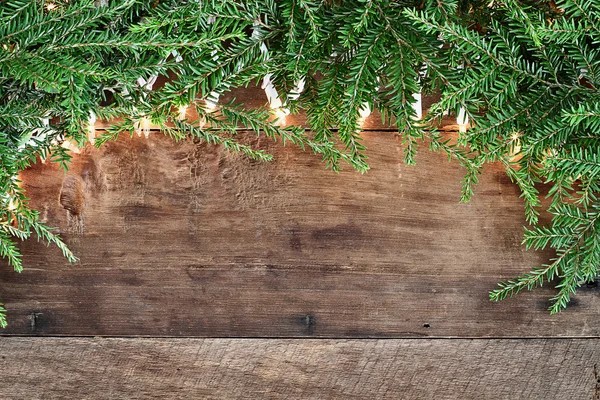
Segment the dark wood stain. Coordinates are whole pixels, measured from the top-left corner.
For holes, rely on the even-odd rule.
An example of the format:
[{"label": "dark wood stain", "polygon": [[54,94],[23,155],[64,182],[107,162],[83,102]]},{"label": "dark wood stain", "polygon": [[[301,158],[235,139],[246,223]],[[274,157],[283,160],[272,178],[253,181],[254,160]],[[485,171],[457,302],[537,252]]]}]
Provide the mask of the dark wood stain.
[{"label": "dark wood stain", "polygon": [[[511,183],[497,180],[503,170],[491,168],[483,174],[472,203],[459,205],[461,169],[439,154],[421,151],[417,168],[406,166],[389,151],[398,145],[393,135],[382,131],[363,134],[373,168],[367,175],[345,170],[338,175],[326,170],[317,157],[290,147],[269,147],[278,158],[273,164],[249,164],[245,158],[214,147],[187,141],[176,143],[155,134],[150,139],[125,137],[100,149],[88,148],[74,159],[68,186],[63,173],[54,165],[37,164],[22,174],[25,189],[48,225],[55,226],[81,260],[75,265],[67,264],[57,249],[32,241],[21,243],[26,271],[18,276],[5,266],[0,271],[4,284],[1,296],[10,312],[11,323],[3,334],[31,334],[30,310],[53,316],[53,322],[35,335],[117,335],[227,337],[413,337],[417,334],[432,337],[527,337],[594,336],[600,333],[600,321],[595,316],[600,305],[595,290],[581,288],[571,311],[554,316],[547,315],[547,301],[555,291],[549,286],[498,304],[487,301],[487,294],[499,280],[512,278],[547,260],[551,253],[526,252],[519,242],[524,222],[522,202]],[[57,200],[62,189],[80,186],[84,200],[85,229],[73,230],[73,219]],[[303,321],[308,309],[313,317],[306,326]],[[136,156],[136,147],[147,151]],[[220,178],[227,169],[228,179]]]}]

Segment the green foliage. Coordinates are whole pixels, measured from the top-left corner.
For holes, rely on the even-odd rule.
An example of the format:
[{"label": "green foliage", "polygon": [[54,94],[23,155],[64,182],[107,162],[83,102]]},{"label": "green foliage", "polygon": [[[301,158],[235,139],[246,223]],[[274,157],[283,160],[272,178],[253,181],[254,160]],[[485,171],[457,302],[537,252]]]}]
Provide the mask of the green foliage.
[{"label": "green foliage", "polygon": [[[272,1],[78,0],[47,2],[40,0],[13,0],[0,2],[0,252],[18,272],[23,268],[17,242],[33,235],[57,245],[71,262],[76,260],[57,235],[40,223],[37,212],[30,209],[18,181],[18,172],[43,157],[68,167],[70,155],[62,145],[67,141],[85,146],[90,112],[102,120],[121,118],[96,141],[96,145],[137,130],[141,119],[148,118],[176,141],[190,136],[267,162],[272,156],[239,141],[235,134],[240,127],[319,153],[328,167],[336,171],[349,164],[362,173],[368,170],[366,150],[360,136],[360,108],[379,109],[385,120],[396,126],[405,146],[405,161],[412,165],[419,143],[427,142],[433,151],[442,151],[465,168],[461,201],[469,201],[484,163],[498,162],[521,191],[528,224],[524,244],[531,249],[554,248],[557,256],[550,263],[503,284],[489,295],[496,301],[558,278],[558,291],[550,312],[561,311],[580,284],[598,276],[599,247],[596,227],[600,181],[600,110],[599,79],[600,7],[595,0],[508,0],[294,0]],[[311,133],[297,127],[278,127],[267,107],[249,111],[234,100],[210,112],[206,102],[232,89],[258,82],[269,73],[287,109],[306,112]],[[463,107],[473,125],[455,141],[437,129],[440,120],[447,112],[456,114]],[[424,119],[417,121],[413,93],[439,93],[440,97]],[[551,226],[539,226],[540,184],[548,186],[553,220]],[[159,75],[175,76],[164,87],[152,90],[138,83]],[[199,120],[178,120],[177,106],[194,105]],[[299,80],[306,82],[304,92],[294,93]],[[5,324],[4,309],[0,307],[0,325]]]}]

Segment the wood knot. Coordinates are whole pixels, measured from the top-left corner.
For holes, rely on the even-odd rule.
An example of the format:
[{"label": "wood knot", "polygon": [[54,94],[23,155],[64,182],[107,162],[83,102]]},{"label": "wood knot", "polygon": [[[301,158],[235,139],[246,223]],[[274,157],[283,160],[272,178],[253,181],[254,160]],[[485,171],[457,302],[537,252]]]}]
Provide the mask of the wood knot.
[{"label": "wood knot", "polygon": [[303,333],[309,335],[314,335],[315,333],[317,322],[317,318],[312,313],[308,313],[308,314],[300,316],[297,321],[302,325],[303,329]]},{"label": "wood knot", "polygon": [[63,182],[60,194],[60,204],[73,215],[79,215],[83,212],[85,205],[85,198],[81,181],[77,178],[72,176],[67,176]]}]

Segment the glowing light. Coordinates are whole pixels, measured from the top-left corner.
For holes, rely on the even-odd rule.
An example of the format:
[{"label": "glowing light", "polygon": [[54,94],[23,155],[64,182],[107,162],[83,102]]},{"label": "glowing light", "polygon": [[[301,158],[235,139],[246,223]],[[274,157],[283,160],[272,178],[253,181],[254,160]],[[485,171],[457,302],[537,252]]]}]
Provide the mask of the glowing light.
[{"label": "glowing light", "polygon": [[419,120],[423,119],[422,118],[422,95],[419,91],[419,93],[414,93],[413,96],[414,100],[415,98],[415,103],[412,104],[414,110],[416,115],[415,115],[414,119]]},{"label": "glowing light", "polygon": [[15,202],[13,197],[10,197],[7,207],[8,210],[11,211],[15,210],[17,207],[16,202]]},{"label": "glowing light", "polygon": [[302,92],[303,92],[305,85],[305,78],[301,78],[301,79],[296,82],[295,81],[295,86],[291,93],[288,95],[288,99],[293,100],[297,100]]},{"label": "glowing light", "polygon": [[95,113],[94,113],[90,111],[90,115],[88,119],[88,129],[87,127],[88,133],[87,133],[90,143],[94,144],[96,135],[95,134],[95,127],[96,117]]},{"label": "glowing light", "polygon": [[147,140],[148,137],[149,139],[151,121],[147,117],[143,116],[134,124],[135,131],[139,138],[143,134]]},{"label": "glowing light", "polygon": [[53,3],[50,3],[46,5],[46,9],[49,11],[51,11],[57,8],[57,5]]},{"label": "glowing light", "polygon": [[283,104],[279,97],[278,93],[271,80],[271,74],[267,74],[264,78],[261,88],[263,89],[266,95],[270,108],[275,109],[281,108]]},{"label": "glowing light", "polygon": [[364,103],[362,107],[359,110],[359,114],[362,119],[365,119],[371,115],[371,111],[370,107],[368,103]]},{"label": "glowing light", "polygon": [[80,152],[79,148],[70,141],[68,140],[64,140],[61,145],[62,147],[71,151],[77,154],[80,154]]},{"label": "glowing light", "polygon": [[459,131],[461,132],[465,132],[467,131],[467,127],[469,123],[469,119],[465,109],[463,108],[465,107],[461,107],[457,116],[457,123],[459,126]]},{"label": "glowing light", "polygon": [[274,114],[276,117],[279,125],[284,126],[285,126],[286,122],[286,118],[290,113],[289,109],[283,108],[275,108],[274,110]]},{"label": "glowing light", "polygon": [[208,97],[203,101],[205,101],[205,105],[206,111],[210,113],[216,110],[216,109],[218,105],[218,101],[220,96],[219,94],[215,92],[211,92]]},{"label": "glowing light", "polygon": [[140,120],[139,124],[138,133],[137,131],[139,138],[143,134],[146,139],[150,138],[149,137],[150,131],[150,120],[146,117],[142,117]]},{"label": "glowing light", "polygon": [[178,118],[180,121],[185,120],[186,117],[187,107],[186,105],[182,105],[178,107]]},{"label": "glowing light", "polygon": [[511,152],[511,154],[509,155],[513,156],[517,155],[521,150],[521,144],[519,139],[521,135],[520,134],[519,132],[513,132],[511,136],[511,141],[513,144]]},{"label": "glowing light", "polygon": [[217,109],[217,104],[212,101],[207,99],[206,101],[205,99],[205,105],[206,111],[210,113],[211,112],[215,111],[216,107]]}]

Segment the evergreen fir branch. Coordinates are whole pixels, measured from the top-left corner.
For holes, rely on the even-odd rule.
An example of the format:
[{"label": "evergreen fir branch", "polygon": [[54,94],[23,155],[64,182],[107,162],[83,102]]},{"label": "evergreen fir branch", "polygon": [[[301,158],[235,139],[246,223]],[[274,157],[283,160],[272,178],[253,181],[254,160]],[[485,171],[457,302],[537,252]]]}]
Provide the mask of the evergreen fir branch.
[{"label": "evergreen fir branch", "polygon": [[407,9],[405,12],[408,17],[421,24],[425,31],[429,33],[434,32],[439,32],[445,35],[448,39],[459,41],[467,46],[464,50],[481,57],[485,57],[498,66],[506,68],[531,79],[536,82],[551,88],[559,88],[567,85],[551,82],[530,71],[526,64],[503,59],[502,53],[510,54],[509,50],[500,45],[500,43],[489,40],[485,40],[479,37],[474,33],[470,32],[467,28],[451,23],[443,25],[433,22],[429,15],[424,12],[418,12],[414,10]]},{"label": "evergreen fir branch", "polygon": [[[313,141],[306,136],[304,129],[293,127],[281,128],[269,122],[270,116],[265,110],[253,110],[251,113],[238,106],[234,106],[234,100],[220,107],[220,111],[227,122],[237,126],[249,127],[258,134],[262,134],[274,140],[281,137],[283,144],[290,142],[304,150],[307,146],[316,154],[321,154],[329,167],[336,171],[340,169],[339,163],[342,160],[352,163],[351,156],[343,154],[330,143],[324,143]],[[215,120],[210,120],[219,126],[221,121]]]},{"label": "evergreen fir branch", "polygon": [[[500,289],[490,292],[490,300],[499,301],[507,297],[511,297],[524,289],[530,290],[543,284],[544,278],[549,282],[559,275],[562,279],[558,286],[559,292],[553,299],[554,303],[550,308],[551,313],[559,312],[566,307],[571,295],[575,293],[581,277],[579,259],[580,255],[585,252],[585,242],[591,239],[595,244],[597,240],[596,224],[600,217],[600,213],[594,211],[581,214],[586,216],[585,220],[574,228],[560,227],[563,220],[555,218],[552,228],[527,230],[524,242],[528,248],[544,248],[549,245],[557,250],[558,257],[554,259],[552,263],[540,269],[534,269],[530,273],[509,281],[499,283]],[[592,248],[591,251],[599,252],[599,248]],[[594,273],[598,274],[598,268],[596,264]],[[556,212],[559,216],[561,212]]]},{"label": "evergreen fir branch", "polygon": [[319,28],[320,22],[317,14],[321,8],[322,4],[317,5],[314,1],[298,0],[298,4],[303,11],[307,21],[310,28],[308,31],[310,33],[311,39],[315,44],[319,39]]},{"label": "evergreen fir branch", "polygon": [[53,244],[58,247],[61,251],[64,257],[70,262],[77,262],[78,260],[71,251],[62,240],[59,236],[51,232],[49,228],[42,224],[37,221],[37,215],[31,226],[37,234],[38,240],[41,239],[46,240],[49,244]]},{"label": "evergreen fir branch", "polygon": [[571,147],[561,151],[558,155],[547,158],[546,167],[548,179],[553,180],[560,176],[569,176],[575,179],[582,177],[589,179],[595,179],[600,173],[600,149],[591,149],[575,148]]},{"label": "evergreen fir branch", "polygon": [[525,213],[527,222],[531,224],[537,224],[539,212],[536,210],[541,204],[539,197],[539,192],[535,186],[535,183],[531,174],[525,169],[514,169],[510,162],[505,158],[501,159],[505,167],[506,172],[510,179],[518,185],[521,191],[521,196],[525,201]]},{"label": "evergreen fir branch", "polygon": [[558,4],[565,12],[574,17],[580,17],[589,24],[588,26],[592,28],[597,34],[600,34],[600,26],[595,23],[598,21],[598,15],[600,14],[600,10],[595,2],[591,0],[582,0],[584,1],[576,0],[563,0]]},{"label": "evergreen fir branch", "polygon": [[[14,242],[11,238],[10,232],[6,229],[0,229],[0,256],[6,259],[8,263],[8,265],[13,267],[14,271],[18,272],[22,272],[23,268],[22,265],[21,254],[19,250]],[[5,224],[9,222],[4,222]]]}]

